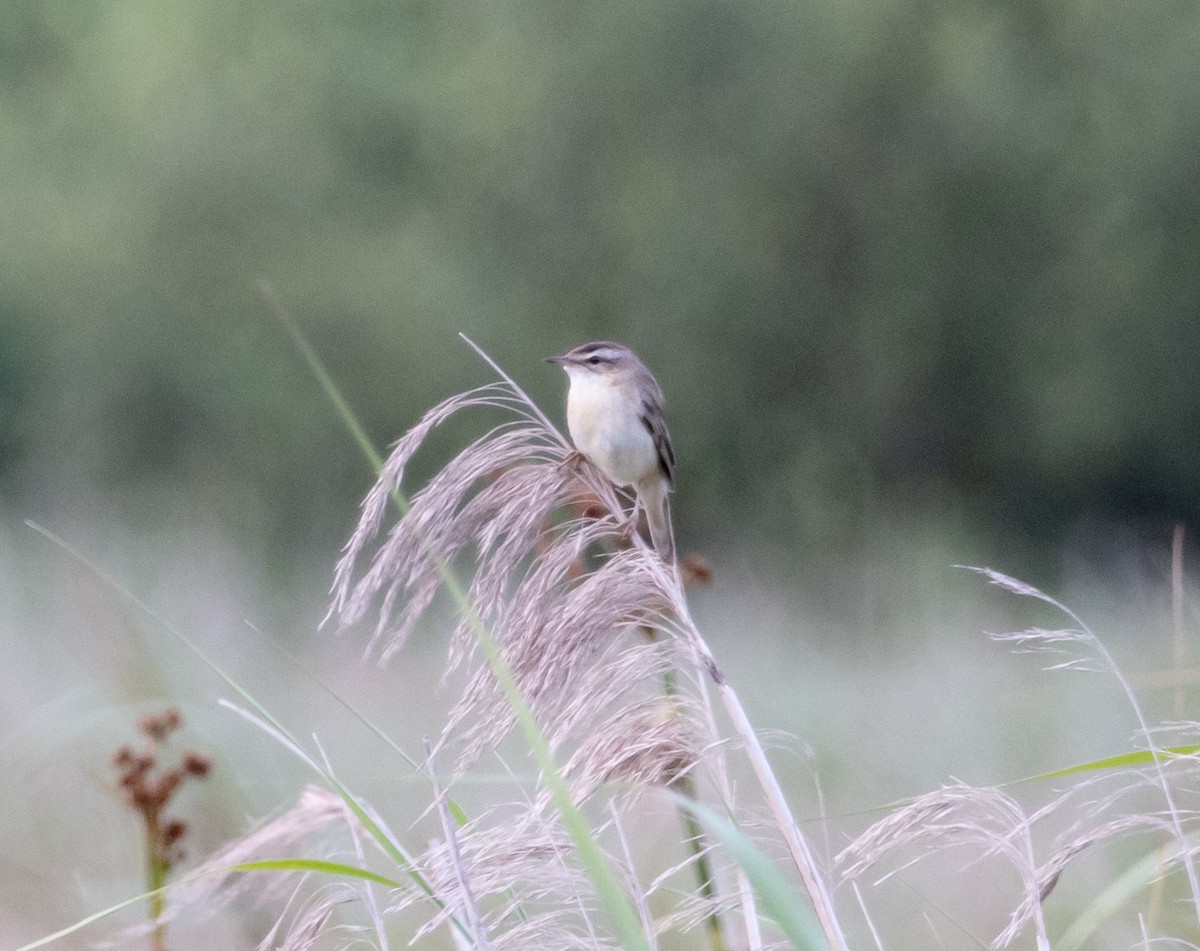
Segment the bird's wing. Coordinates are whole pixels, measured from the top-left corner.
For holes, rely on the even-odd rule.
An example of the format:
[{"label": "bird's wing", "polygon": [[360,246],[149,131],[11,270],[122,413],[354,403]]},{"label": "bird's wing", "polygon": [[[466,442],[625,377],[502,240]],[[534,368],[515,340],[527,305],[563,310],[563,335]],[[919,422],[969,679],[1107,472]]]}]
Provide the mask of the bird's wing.
[{"label": "bird's wing", "polygon": [[669,483],[673,482],[673,474],[675,463],[675,458],[669,434],[660,404],[644,403],[640,417],[643,424],[652,436],[658,456],[659,464],[662,471]]}]

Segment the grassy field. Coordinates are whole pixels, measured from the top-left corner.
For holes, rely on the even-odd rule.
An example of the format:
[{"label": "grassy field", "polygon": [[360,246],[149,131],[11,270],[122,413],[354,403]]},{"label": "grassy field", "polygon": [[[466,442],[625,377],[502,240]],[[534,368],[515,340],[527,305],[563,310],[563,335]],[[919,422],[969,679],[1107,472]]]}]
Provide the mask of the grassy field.
[{"label": "grassy field", "polygon": [[[714,578],[687,595],[695,624],[769,749],[773,769],[830,886],[848,947],[984,947],[1001,933],[1036,869],[1065,847],[1070,859],[1041,908],[1052,947],[1127,948],[1154,934],[1195,940],[1196,908],[1179,865],[1160,883],[1153,856],[1165,861],[1193,803],[1186,761],[1170,767],[1180,829],[1175,829],[1149,762],[1012,785],[1014,780],[1147,747],[1134,708],[1096,645],[1102,644],[1130,683],[1151,725],[1186,718],[1190,672],[1192,600],[1181,587],[1182,628],[1173,614],[1170,551],[1066,551],[1058,597],[1088,625],[1097,642],[1073,634],[1060,653],[1023,654],[986,633],[1072,627],[1077,624],[1041,600],[998,588],[955,564],[973,560],[969,540],[909,520],[886,526],[846,564],[784,572],[777,552],[741,546],[708,552]],[[91,565],[10,514],[5,522],[0,629],[5,656],[1,694],[4,812],[0,933],[7,948],[33,941],[146,889],[139,818],[123,806],[110,760],[119,747],[136,742],[138,716],[178,707],[184,725],[163,759],[193,747],[213,757],[212,775],[181,790],[171,807],[189,826],[178,878],[265,817],[285,815],[307,784],[336,778],[372,807],[413,855],[444,836],[431,783],[363,721],[368,719],[414,760],[423,759],[422,738],[439,736],[466,681],[461,670],[442,683],[455,608],[443,594],[421,618],[402,650],[383,668],[364,659],[372,617],[339,635],[318,627],[333,565],[316,566],[296,591],[272,590],[271,574],[232,541],[197,525],[128,529],[99,510],[66,514],[51,530],[77,545]],[[170,923],[168,947],[254,947],[287,905],[288,891],[256,904],[257,885],[229,900],[210,894]],[[519,735],[509,734],[452,784],[454,801],[471,817],[490,816],[535,797],[537,769]],[[689,856],[681,840],[677,804],[653,784],[622,806],[622,827],[642,884]],[[797,889],[777,827],[773,830],[729,722],[719,713],[723,775],[745,811],[733,813]],[[926,839],[885,838],[873,860],[838,884],[851,858],[835,858],[865,830],[925,795],[941,797],[911,819]],[[250,706],[212,665],[240,685],[313,756],[324,778],[222,701]],[[79,948],[145,919],[144,903],[61,939],[58,946]],[[390,912],[379,898],[383,935],[401,947],[431,913],[429,905]],[[645,913],[663,921],[697,884],[680,871],[649,898]],[[272,857],[336,858],[379,866],[317,839]],[[665,927],[660,948],[698,948],[705,939],[694,923],[691,932]],[[331,922],[364,920],[363,900],[338,895]],[[1027,815],[1056,802],[1031,828],[1021,862],[1008,854]],[[1154,734],[1156,746],[1188,744],[1189,725]],[[453,947],[444,926],[423,940],[426,947]],[[596,795],[583,811],[594,824],[606,819]],[[1033,926],[1027,923],[1013,946],[1037,947]],[[561,760],[587,742],[576,736],[556,748]],[[341,947],[348,939],[332,929],[316,946]],[[437,781],[452,782],[453,758],[444,754]],[[1044,670],[1080,658],[1095,670]],[[587,911],[604,931],[605,914],[590,900]],[[724,908],[726,930],[735,933],[738,913]],[[705,678],[684,674],[693,692]],[[289,880],[282,871],[247,874]],[[699,759],[711,769],[711,746]]]}]

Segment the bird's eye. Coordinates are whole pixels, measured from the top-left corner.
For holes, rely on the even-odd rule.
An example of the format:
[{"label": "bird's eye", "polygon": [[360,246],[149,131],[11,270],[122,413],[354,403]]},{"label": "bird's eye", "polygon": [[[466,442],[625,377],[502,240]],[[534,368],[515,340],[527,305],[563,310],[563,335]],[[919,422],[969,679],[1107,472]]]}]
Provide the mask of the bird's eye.
[{"label": "bird's eye", "polygon": [[588,359],[588,363],[594,366],[600,364],[601,358],[597,355],[593,355]]}]

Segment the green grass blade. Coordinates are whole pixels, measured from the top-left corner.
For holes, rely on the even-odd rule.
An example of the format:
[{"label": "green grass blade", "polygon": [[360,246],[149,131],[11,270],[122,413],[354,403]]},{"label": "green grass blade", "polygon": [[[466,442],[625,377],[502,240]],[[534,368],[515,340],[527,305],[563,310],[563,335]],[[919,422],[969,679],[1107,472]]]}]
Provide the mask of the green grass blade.
[{"label": "green grass blade", "polygon": [[[1156,750],[1141,750],[1112,756],[997,784],[997,788],[1005,788],[1049,780],[1082,773],[1129,767],[1137,767],[1150,765],[1157,760],[1163,762],[1176,758],[1200,757],[1200,745],[1184,745]],[[865,809],[831,814],[830,818],[850,818],[892,811],[912,804],[916,800],[910,798],[894,801]]]},{"label": "green grass blade", "polygon": [[24,523],[61,549],[89,570],[139,610],[183,644],[217,675],[282,736],[299,748],[299,743],[274,716],[229,674],[201,650],[199,646],[94,560],[50,530],[36,522],[29,520]]},{"label": "green grass blade", "polygon": [[1148,887],[1160,875],[1166,862],[1163,849],[1156,849],[1146,855],[1105,887],[1072,922],[1055,946],[1058,951],[1079,951],[1110,917],[1127,904],[1134,895]]},{"label": "green grass blade", "polygon": [[304,871],[358,879],[375,883],[393,889],[404,888],[402,884],[384,876],[359,867],[337,862],[299,858],[251,861],[236,864],[227,870],[233,872],[276,871]]},{"label": "green grass blade", "polygon": [[1013,781],[1004,785],[1012,785],[1036,782],[1080,773],[1127,767],[1144,766],[1177,758],[1196,757],[1200,752],[1200,745],[1188,745],[1154,750],[1142,750],[1113,756]]},{"label": "green grass blade", "polygon": [[337,702],[372,733],[388,746],[417,772],[422,770],[421,764],[406,752],[389,734],[363,713],[346,698],[331,686],[276,639],[252,624],[246,625],[266,640],[273,648],[317,686]]},{"label": "green grass blade", "polygon": [[315,351],[284,304],[274,285],[267,279],[261,278],[256,282],[261,296],[274,313],[305,360],[314,376],[376,472],[382,468],[383,460]]},{"label": "green grass blade", "polygon": [[58,931],[15,949],[15,951],[29,951],[46,946],[52,943],[77,932],[90,925],[129,907],[165,894],[172,886],[168,886],[130,898],[88,916]]},{"label": "green grass blade", "polygon": [[814,916],[807,911],[808,899],[774,864],[758,846],[731,822],[711,809],[676,793],[672,794],[682,807],[693,813],[731,852],[747,876],[765,914],[770,917],[795,948],[827,951],[829,945]]},{"label": "green grass blade", "polygon": [[185,877],[176,882],[125,900],[94,913],[54,933],[22,946],[14,951],[32,951],[71,935],[94,923],[132,906],[164,896],[173,888],[195,881],[201,877],[239,872],[270,871],[301,871],[355,878],[395,889],[403,887],[400,883],[362,868],[341,863],[294,858],[246,862]]}]

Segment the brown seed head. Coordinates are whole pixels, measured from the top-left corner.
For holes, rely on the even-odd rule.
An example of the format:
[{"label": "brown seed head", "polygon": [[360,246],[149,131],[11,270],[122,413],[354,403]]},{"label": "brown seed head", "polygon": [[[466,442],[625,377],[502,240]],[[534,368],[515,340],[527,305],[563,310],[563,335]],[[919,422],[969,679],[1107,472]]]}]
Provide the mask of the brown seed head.
[{"label": "brown seed head", "polygon": [[177,709],[171,708],[158,715],[148,714],[141,717],[138,725],[139,731],[155,742],[162,742],[171,733],[178,729],[182,723],[181,715]]},{"label": "brown seed head", "polygon": [[211,757],[194,750],[189,750],[184,755],[182,763],[182,769],[188,775],[200,778],[206,777],[211,770],[212,763]]},{"label": "brown seed head", "polygon": [[175,819],[168,822],[164,828],[162,833],[163,843],[165,847],[170,847],[179,841],[187,834],[188,826],[186,822],[182,820]]},{"label": "brown seed head", "polygon": [[710,584],[713,579],[713,566],[710,559],[702,555],[693,553],[686,556],[681,563],[680,567],[684,586],[688,588],[696,586]]}]

